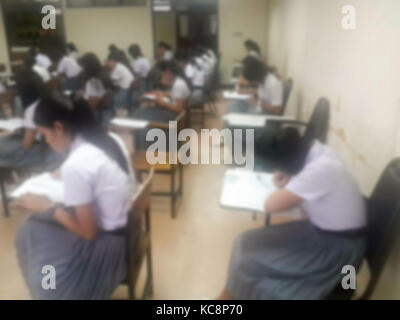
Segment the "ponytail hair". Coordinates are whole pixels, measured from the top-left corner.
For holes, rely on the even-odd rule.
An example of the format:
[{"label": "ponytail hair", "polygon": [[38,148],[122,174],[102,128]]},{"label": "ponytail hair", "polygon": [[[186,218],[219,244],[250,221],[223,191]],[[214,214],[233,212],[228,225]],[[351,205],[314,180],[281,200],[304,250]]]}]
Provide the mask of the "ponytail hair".
[{"label": "ponytail hair", "polygon": [[129,165],[121,149],[116,141],[98,124],[92,111],[84,99],[73,97],[68,97],[58,92],[53,92],[40,101],[35,112],[34,121],[36,125],[49,128],[53,128],[55,122],[60,122],[73,137],[80,136],[87,141],[102,150],[110,159],[114,160],[125,173],[129,174]]}]

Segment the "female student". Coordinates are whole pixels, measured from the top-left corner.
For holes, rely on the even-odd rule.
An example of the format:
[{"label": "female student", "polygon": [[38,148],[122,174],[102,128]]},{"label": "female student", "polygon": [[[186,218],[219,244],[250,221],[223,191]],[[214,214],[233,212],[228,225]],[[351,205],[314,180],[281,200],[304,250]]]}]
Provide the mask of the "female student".
[{"label": "female student", "polygon": [[118,61],[118,55],[115,53],[111,53],[108,58],[107,65],[110,71],[110,76],[116,90],[114,94],[114,113],[118,110],[125,110],[126,112],[130,112],[131,104],[131,88],[133,83],[135,79],[133,75],[129,69],[123,64]]},{"label": "female student", "polygon": [[80,55],[77,48],[74,43],[71,42],[67,44],[66,49],[67,47],[67,52],[68,56],[69,56],[74,59],[78,61],[80,57]]},{"label": "female student", "polygon": [[248,87],[252,87],[255,89],[239,89],[239,93],[250,94],[254,96],[246,101],[236,101],[229,106],[228,112],[241,113],[264,114],[279,115],[282,113],[283,95],[283,87],[282,83],[276,75],[272,72],[259,60],[253,57],[247,57],[243,62],[243,71],[240,80],[240,86]]},{"label": "female student", "polygon": [[76,59],[73,58],[67,54],[67,50],[62,49],[56,54],[57,58],[57,73],[63,77],[63,81],[62,90],[65,91],[70,91],[74,92],[80,89],[81,81],[80,75],[82,70]]},{"label": "female student", "polygon": [[89,105],[96,115],[98,119],[103,125],[107,125],[114,115],[113,108],[112,82],[96,55],[92,53],[87,53],[79,61],[83,71],[82,73],[82,77],[84,85],[84,91],[80,93],[85,97]]},{"label": "female student", "polygon": [[[87,104],[83,99],[73,100],[59,94],[55,94],[39,102],[34,119],[39,131],[45,136],[48,143],[57,152],[66,153],[68,157],[60,169],[60,178],[64,188],[64,203],[53,203],[45,197],[28,195],[17,200],[16,206],[35,213],[21,227],[16,238],[16,245],[20,268],[33,299],[108,299],[126,275],[125,239],[124,235],[132,198],[137,188],[127,155],[127,151],[122,146],[122,142],[111,136],[99,126]],[[56,290],[46,290],[42,288],[42,268],[47,265],[53,266],[56,273]],[[140,232],[140,223],[136,231]]]},{"label": "female student", "polygon": [[258,59],[261,59],[261,51],[258,44],[254,41],[249,39],[244,42],[244,43],[247,53],[247,55]]},{"label": "female student", "polygon": [[140,104],[140,98],[146,90],[147,86],[147,81],[149,73],[151,69],[151,65],[149,60],[143,56],[140,46],[137,44],[133,44],[128,49],[129,53],[134,60],[132,64],[132,69],[134,72],[135,78],[134,87],[132,93],[132,103],[135,110]]},{"label": "female student", "polygon": [[57,155],[49,149],[42,140],[33,121],[33,116],[41,97],[46,93],[47,89],[43,81],[40,77],[32,68],[33,61],[29,55],[26,59],[24,69],[17,75],[16,80],[17,91],[20,97],[24,111],[24,127],[22,132],[18,131],[6,136],[0,137],[0,166],[3,167],[19,168],[37,166],[56,166],[62,161],[62,157]]},{"label": "female student", "polygon": [[236,241],[232,253],[226,289],[220,298],[226,299],[324,299],[339,284],[343,276],[341,272],[343,266],[352,265],[357,269],[360,265],[366,248],[365,232],[366,224],[366,211],[364,201],[354,177],[349,173],[340,158],[328,147],[316,141],[312,142],[303,141],[296,128],[288,128],[280,131],[273,137],[263,137],[256,145],[256,150],[275,166],[274,182],[278,190],[267,198],[265,204],[265,211],[274,216],[299,206],[309,219],[264,228],[242,234]]},{"label": "female student", "polygon": [[174,54],[172,50],[170,45],[162,41],[158,43],[158,51],[157,53],[158,61],[172,61],[174,58]]},{"label": "female student", "polygon": [[204,92],[204,87],[206,79],[206,71],[200,66],[196,60],[195,54],[192,52],[187,52],[182,55],[181,59],[183,62],[183,67],[186,78],[190,81],[192,90],[191,103],[193,105],[201,105],[203,100]]},{"label": "female student", "polygon": [[[172,62],[166,61],[159,62],[159,67],[161,74],[161,81],[165,88],[170,88],[170,92],[166,91],[154,91],[153,93],[155,97],[155,106],[149,107],[142,107],[136,110],[133,114],[133,118],[138,119],[147,120],[155,122],[166,122],[175,120],[185,109],[191,94],[189,86],[181,75],[181,72],[177,65]],[[147,130],[140,130],[136,136],[136,142],[135,147],[142,150],[148,145],[145,140]]]}]

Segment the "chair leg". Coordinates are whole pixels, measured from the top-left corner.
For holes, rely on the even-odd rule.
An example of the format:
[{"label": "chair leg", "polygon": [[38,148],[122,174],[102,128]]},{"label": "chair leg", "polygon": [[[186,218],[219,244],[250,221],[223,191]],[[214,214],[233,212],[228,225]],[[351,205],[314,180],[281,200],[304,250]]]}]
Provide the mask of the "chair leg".
[{"label": "chair leg", "polygon": [[150,245],[147,251],[147,269],[148,287],[148,291],[147,293],[149,297],[152,297],[154,293],[153,271],[152,264],[152,260],[151,245]]},{"label": "chair leg", "polygon": [[9,217],[9,210],[8,206],[6,190],[5,191],[4,181],[0,181],[1,197],[2,197],[3,207],[4,213],[6,217]]},{"label": "chair leg", "polygon": [[182,197],[183,193],[183,168],[182,164],[180,164],[178,169],[179,171],[179,196]]},{"label": "chair leg", "polygon": [[171,173],[171,213],[172,219],[175,219],[176,215],[176,211],[175,204],[176,200],[175,183],[175,169],[173,169]]}]

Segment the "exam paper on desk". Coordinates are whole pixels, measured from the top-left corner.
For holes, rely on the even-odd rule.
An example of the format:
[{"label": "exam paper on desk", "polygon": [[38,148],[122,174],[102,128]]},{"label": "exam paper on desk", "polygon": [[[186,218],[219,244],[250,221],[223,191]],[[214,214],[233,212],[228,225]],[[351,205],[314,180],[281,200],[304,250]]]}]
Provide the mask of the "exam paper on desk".
[{"label": "exam paper on desk", "polygon": [[40,175],[33,177],[25,181],[10,194],[10,198],[18,198],[24,195],[29,194],[34,194],[48,197],[52,201],[56,203],[64,203],[64,187],[62,181],[54,178],[50,173],[45,173]]}]

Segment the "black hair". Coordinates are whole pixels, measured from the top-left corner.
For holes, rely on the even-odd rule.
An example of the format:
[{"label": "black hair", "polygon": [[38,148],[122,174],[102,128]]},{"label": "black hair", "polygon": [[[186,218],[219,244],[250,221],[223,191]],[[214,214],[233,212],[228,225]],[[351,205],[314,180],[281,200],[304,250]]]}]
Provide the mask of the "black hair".
[{"label": "black hair", "polygon": [[173,73],[176,77],[180,77],[186,84],[190,90],[192,89],[191,82],[186,76],[183,71],[177,64],[175,61],[161,61],[158,63],[158,67],[161,73],[169,71]]},{"label": "black hair", "polygon": [[120,63],[124,65],[133,73],[132,67],[131,66],[129,62],[129,60],[124,51],[121,50],[114,46],[114,48],[110,50],[107,60],[112,60]]},{"label": "black hair", "polygon": [[297,175],[303,168],[307,154],[310,148],[311,142],[308,142],[302,139],[298,130],[292,127],[286,127],[288,128],[280,129],[272,135],[263,135],[255,142],[255,152],[275,169],[283,171],[291,175]]},{"label": "black hair", "polygon": [[131,56],[135,59],[136,59],[143,56],[140,46],[137,44],[133,44],[129,47],[128,51]]},{"label": "black hair", "polygon": [[16,85],[17,91],[21,98],[23,108],[25,109],[33,103],[45,95],[46,91],[46,86],[42,79],[32,68],[32,63],[30,60],[26,62],[24,69],[17,73],[16,78]]},{"label": "black hair", "polygon": [[71,42],[66,45],[66,50],[67,48],[68,52],[76,52],[78,51],[77,48],[74,43]]},{"label": "black hair", "polygon": [[93,53],[88,53],[84,55],[79,59],[79,63],[83,69],[83,80],[86,81],[90,80],[92,78],[96,78],[100,80],[105,88],[112,88],[113,86],[111,80],[105,71],[97,56]]},{"label": "black hair", "polygon": [[251,82],[254,82],[259,83],[263,82],[268,73],[268,69],[265,64],[255,57],[249,56],[244,59],[242,63],[243,67],[243,70],[242,74],[244,78]]},{"label": "black hair", "polygon": [[250,51],[251,50],[255,51],[260,55],[261,55],[261,51],[259,45],[254,41],[250,39],[247,39],[244,43],[245,47]]},{"label": "black hair", "polygon": [[73,137],[79,135],[87,141],[105,152],[105,154],[115,161],[124,172],[129,173],[128,163],[121,149],[118,144],[98,123],[92,111],[89,107],[87,103],[83,98],[69,97],[55,91],[43,98],[39,103],[34,115],[34,121],[36,125],[48,128],[52,128],[55,122],[60,122]]},{"label": "black hair", "polygon": [[165,42],[164,41],[160,41],[158,44],[158,47],[165,48],[163,49],[170,50],[171,48],[171,46]]}]

